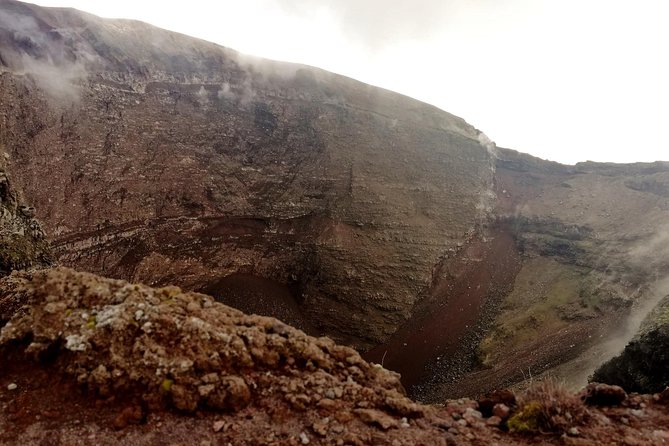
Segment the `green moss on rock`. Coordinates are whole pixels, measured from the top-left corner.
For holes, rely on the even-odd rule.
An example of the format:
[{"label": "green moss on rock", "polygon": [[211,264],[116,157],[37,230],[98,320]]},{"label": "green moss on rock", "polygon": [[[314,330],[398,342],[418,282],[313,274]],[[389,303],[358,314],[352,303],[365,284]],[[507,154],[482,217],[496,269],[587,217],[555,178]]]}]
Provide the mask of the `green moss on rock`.
[{"label": "green moss on rock", "polygon": [[507,423],[510,432],[515,433],[527,433],[536,432],[539,428],[539,420],[541,415],[542,407],[540,403],[536,401],[531,401],[523,406],[521,410],[512,416]]}]

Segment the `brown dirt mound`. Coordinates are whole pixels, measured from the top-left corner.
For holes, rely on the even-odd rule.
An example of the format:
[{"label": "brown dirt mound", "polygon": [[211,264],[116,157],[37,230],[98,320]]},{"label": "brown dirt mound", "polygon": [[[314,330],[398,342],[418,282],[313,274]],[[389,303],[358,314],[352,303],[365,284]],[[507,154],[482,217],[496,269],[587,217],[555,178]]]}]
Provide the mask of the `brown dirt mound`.
[{"label": "brown dirt mound", "polygon": [[[106,399],[115,395],[134,396],[132,403],[150,411],[175,410],[190,413],[203,410],[214,412],[234,412],[253,406],[268,412],[297,413],[307,411],[332,414],[362,421],[362,425],[377,425],[382,428],[399,427],[402,419],[423,418],[429,409],[415,404],[405,397],[398,375],[364,361],[353,349],[337,345],[328,338],[313,338],[272,318],[249,316],[214,301],[211,297],[194,293],[183,293],[176,287],[155,289],[60,268],[48,271],[16,274],[3,281],[0,311],[7,322],[0,333],[4,371],[12,363],[21,362],[21,356],[34,359],[52,371],[72,377],[94,398]],[[327,422],[321,431],[330,436]]]},{"label": "brown dirt mound", "polygon": [[[184,293],[173,287],[156,289],[63,269],[15,274],[0,281],[0,444],[199,444],[298,444],[476,445],[501,444],[669,444],[669,411],[661,396],[632,396],[610,408],[579,407],[587,421],[571,427],[566,423],[559,432],[532,431],[532,412],[520,400],[519,407],[503,407],[490,400],[485,403],[493,409],[478,411],[478,402],[464,399],[437,406],[419,405],[406,398],[397,374],[363,361],[355,351],[325,338],[313,338],[272,318],[245,315],[202,294]],[[506,421],[519,414],[530,429],[508,434]],[[582,405],[576,397],[570,404]]]},{"label": "brown dirt mound", "polygon": [[[249,404],[252,394],[285,393],[294,405],[303,406],[312,401],[316,394],[329,395],[332,386],[338,386],[336,396],[353,404],[364,397],[372,407],[383,406],[388,401],[404,398],[398,375],[363,361],[353,349],[337,345],[328,338],[313,338],[272,318],[250,316],[215,302],[211,297],[194,293],[183,293],[176,287],[156,289],[98,277],[65,269],[12,276],[10,282],[16,291],[2,298],[2,308],[14,309],[14,315],[0,333],[0,345],[27,344],[25,352],[36,358],[55,358],[66,372],[102,397],[117,392],[137,391],[152,406],[172,405],[180,410],[192,412],[199,408],[222,409],[237,409]],[[299,389],[301,398],[293,398]],[[23,306],[17,312],[18,300]]]}]

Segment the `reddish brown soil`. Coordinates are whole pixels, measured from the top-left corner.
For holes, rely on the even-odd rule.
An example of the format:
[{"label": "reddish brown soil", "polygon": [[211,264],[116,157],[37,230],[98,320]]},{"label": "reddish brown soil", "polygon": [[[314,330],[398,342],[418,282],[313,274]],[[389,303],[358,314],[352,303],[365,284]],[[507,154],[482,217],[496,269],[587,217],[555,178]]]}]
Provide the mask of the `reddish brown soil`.
[{"label": "reddish brown soil", "polygon": [[[381,363],[386,367],[401,374],[402,383],[410,389],[417,384],[421,384],[420,394],[436,393],[435,384],[440,386],[439,395],[451,397],[471,396],[519,380],[523,364],[505,364],[503,368],[483,371],[488,385],[476,388],[470,385],[459,386],[460,381],[475,360],[472,356],[475,346],[477,336],[485,330],[488,320],[498,304],[513,285],[515,277],[520,269],[522,260],[508,224],[500,223],[493,227],[485,238],[473,238],[451,258],[444,259],[435,271],[432,285],[427,295],[415,308],[411,318],[386,342],[364,355],[367,360]],[[495,175],[496,210],[501,216],[512,215],[520,204],[539,193],[537,177],[528,177],[526,173],[499,168]],[[436,374],[459,374],[457,383],[445,386]],[[475,374],[466,378],[472,382],[480,383]],[[549,353],[553,345],[541,346]],[[431,380],[425,381],[426,374],[432,375]],[[427,400],[434,401],[438,399],[424,396]],[[555,183],[560,175],[550,180]],[[509,355],[513,362],[517,356]]]},{"label": "reddish brown soil", "polygon": [[462,338],[481,329],[482,311],[485,305],[503,296],[503,291],[511,284],[520,267],[520,258],[508,228],[501,226],[493,230],[485,239],[472,240],[456,254],[455,259],[445,260],[435,273],[435,279],[429,294],[416,309],[413,315],[389,341],[363,356],[368,359],[400,373],[405,386],[412,386],[420,382],[426,372],[426,365],[436,358],[453,356],[462,346]]},{"label": "reddish brown soil", "polygon": [[[199,412],[191,416],[171,411],[146,411],[141,402],[121,394],[107,399],[100,399],[83,391],[71,378],[65,377],[55,366],[27,360],[20,350],[5,350],[0,360],[0,428],[0,445],[102,445],[135,444],[150,445],[177,444],[213,445],[217,444],[276,445],[301,443],[300,435],[303,431],[312,444],[338,444],[335,438],[322,437],[314,429],[321,430],[318,421],[326,418],[327,410],[323,409],[317,414],[279,406],[262,408],[250,407],[235,413]],[[346,427],[340,437],[351,441],[347,444],[464,445],[562,444],[571,445],[669,445],[669,407],[650,396],[633,396],[620,406],[589,409],[594,415],[589,426],[577,426],[578,436],[561,436],[548,433],[536,436],[510,435],[500,428],[486,425],[486,417],[479,418],[468,408],[476,407],[475,401],[450,402],[440,415],[409,423],[432,433],[428,436],[418,433],[414,428],[406,429],[403,437],[401,428],[384,429],[380,426],[368,425],[360,420],[331,414],[334,427],[340,418]],[[18,388],[10,392],[6,387],[13,382]],[[453,418],[469,420],[465,427]]]},{"label": "reddish brown soil", "polygon": [[[310,444],[338,444],[337,439],[347,439],[347,444],[368,445],[517,445],[521,444],[662,446],[669,444],[669,404],[658,402],[659,396],[632,396],[621,405],[588,409],[591,416],[588,424],[575,426],[578,435],[561,435],[547,432],[539,435],[509,435],[505,429],[487,425],[489,415],[480,416],[470,408],[477,408],[477,403],[470,400],[453,401],[426,418],[409,421],[410,428],[393,427],[389,429],[360,420],[357,415],[332,413],[325,409],[300,411],[277,403],[259,408],[252,406],[234,413],[218,413],[203,411],[188,415],[168,410],[146,410],[141,401],[121,394],[103,400],[84,390],[52,364],[37,363],[29,359],[18,349],[5,349],[0,359],[0,445],[47,445],[51,446],[136,444],[141,445],[177,444],[182,445],[301,445],[300,435],[305,432]],[[341,430],[341,435],[320,436],[322,419],[331,419],[329,429]],[[6,390],[11,383],[18,385],[16,390]],[[459,420],[467,421],[465,426]]]},{"label": "reddish brown soil", "polygon": [[[161,445],[165,444],[226,445],[475,445],[550,444],[597,445],[601,444],[656,445],[669,444],[669,395],[633,396],[601,409],[584,406],[578,397],[556,402],[552,394],[538,395],[543,404],[558,405],[579,414],[572,422],[544,433],[533,430],[524,434],[507,434],[505,418],[526,407],[522,397],[497,419],[474,400],[451,401],[439,407],[416,404],[404,397],[395,374],[366,363],[352,350],[324,338],[312,338],[273,319],[244,315],[197,293],[181,293],[177,288],[153,289],[60,269],[49,272],[15,275],[0,282],[0,445]],[[155,376],[156,366],[173,378],[167,387],[164,378]],[[144,333],[138,333],[136,321],[141,319]],[[229,360],[210,362],[219,355]],[[210,399],[222,391],[222,400]]]},{"label": "reddish brown soil", "polygon": [[[36,364],[33,360],[28,360],[20,349],[6,349],[0,359],[0,406],[6,422],[11,424],[14,428],[3,431],[0,437],[0,441],[7,444],[16,443],[20,434],[30,426],[39,423],[46,429],[56,431],[66,423],[77,420],[81,423],[101,422],[112,427],[114,419],[123,408],[124,402],[115,398],[105,401],[96,399],[94,395],[87,397],[75,381],[64,375],[52,364]],[[17,390],[8,391],[8,386],[13,383],[17,385]],[[58,438],[53,438],[54,444],[58,444]]]},{"label": "reddish brown soil", "polygon": [[599,319],[594,322],[590,320],[580,321],[559,332],[549,333],[533,342],[526,345],[521,349],[509,351],[506,356],[491,367],[473,371],[462,375],[454,382],[444,381],[439,388],[441,394],[448,395],[452,398],[469,397],[482,394],[498,388],[513,386],[519,383],[522,388],[533,381],[531,380],[546,370],[564,363],[574,358],[574,350],[581,349],[585,339],[592,337],[599,337],[600,333],[605,332],[610,326],[620,322],[621,314],[613,314],[606,318]]}]

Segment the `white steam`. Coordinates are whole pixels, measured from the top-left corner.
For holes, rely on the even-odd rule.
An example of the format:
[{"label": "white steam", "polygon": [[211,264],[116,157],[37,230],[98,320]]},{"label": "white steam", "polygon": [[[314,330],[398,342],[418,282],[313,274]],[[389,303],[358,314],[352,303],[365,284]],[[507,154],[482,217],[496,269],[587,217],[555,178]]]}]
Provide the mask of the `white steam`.
[{"label": "white steam", "polygon": [[489,216],[494,209],[497,197],[494,191],[494,178],[496,170],[497,151],[495,143],[486,135],[484,133],[477,130],[478,133],[477,138],[478,142],[485,148],[489,155],[488,162],[488,166],[489,171],[485,181],[485,187],[479,195],[479,201],[476,205],[476,209],[479,215],[479,224],[483,224],[487,221]]},{"label": "white steam", "polygon": [[209,97],[208,92],[204,86],[201,86],[197,93],[196,92],[198,102],[202,105],[205,106],[209,104]]},{"label": "white steam", "polygon": [[489,154],[495,159],[497,158],[497,150],[495,142],[490,139],[487,135],[480,131],[477,138],[480,144],[487,149]]},{"label": "white steam", "polygon": [[629,249],[626,255],[629,267],[636,269],[650,271],[650,282],[632,294],[636,295],[632,308],[624,323],[606,339],[590,348],[577,358],[554,371],[555,375],[564,377],[568,385],[576,390],[582,388],[597,368],[607,361],[621,353],[638,332],[645,319],[669,293],[669,276],[666,272],[666,263],[669,258],[669,224],[657,229],[654,234]]},{"label": "white steam", "polygon": [[69,66],[60,66],[55,64],[50,60],[44,61],[36,59],[23,55],[22,60],[22,66],[23,70],[17,72],[17,74],[28,75],[33,78],[37,85],[41,89],[54,99],[73,101],[78,100],[80,96],[80,83],[87,77],[87,72],[82,64],[73,64]]},{"label": "white steam", "polygon": [[223,82],[217,93],[217,98],[222,101],[234,101],[242,106],[246,106],[257,100],[258,94],[254,88],[251,77],[246,77],[241,84],[233,85],[227,82]]},{"label": "white steam", "polygon": [[231,90],[230,84],[227,82],[223,82],[217,94],[218,98],[222,100],[230,100],[234,99],[235,95],[234,94]]},{"label": "white steam", "polygon": [[62,29],[50,29],[46,31],[42,29],[33,17],[0,10],[0,27],[11,32],[14,44],[5,48],[0,48],[0,53],[9,70],[18,75],[30,77],[49,97],[60,100],[75,101],[80,97],[80,86],[87,77],[86,65],[100,60],[97,55],[74,37],[76,33],[72,30]]}]

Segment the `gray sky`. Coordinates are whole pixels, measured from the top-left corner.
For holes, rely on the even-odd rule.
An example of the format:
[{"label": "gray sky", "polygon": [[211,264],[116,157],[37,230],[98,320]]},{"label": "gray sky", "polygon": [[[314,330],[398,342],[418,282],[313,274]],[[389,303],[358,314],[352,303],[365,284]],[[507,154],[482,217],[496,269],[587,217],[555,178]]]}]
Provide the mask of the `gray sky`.
[{"label": "gray sky", "polygon": [[484,132],[499,145],[565,163],[588,160],[621,162],[669,160],[669,142],[662,136],[669,123],[669,0],[406,0],[219,0],[157,1],[135,0],[36,0],[37,4],[48,6],[70,6],[102,16],[132,18],[208,40],[249,54],[317,66],[420,99],[460,116]]}]

